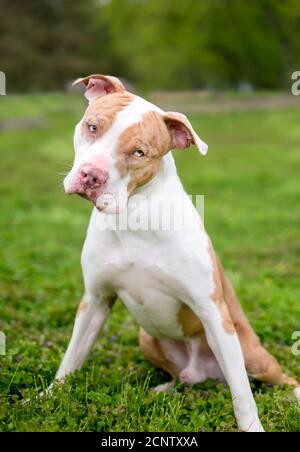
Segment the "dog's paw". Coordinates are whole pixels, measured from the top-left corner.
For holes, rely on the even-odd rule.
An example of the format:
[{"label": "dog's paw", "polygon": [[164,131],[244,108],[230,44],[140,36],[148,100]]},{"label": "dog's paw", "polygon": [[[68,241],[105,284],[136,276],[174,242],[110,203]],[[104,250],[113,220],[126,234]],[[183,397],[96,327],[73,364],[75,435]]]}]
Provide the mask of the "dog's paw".
[{"label": "dog's paw", "polygon": [[171,390],[174,386],[175,382],[173,379],[172,381],[162,384],[159,385],[153,388],[152,387],[152,391],[156,393],[167,392],[171,391]]},{"label": "dog's paw", "polygon": [[41,399],[45,398],[43,397],[47,397],[51,396],[51,395],[53,391],[53,383],[51,383],[48,387],[39,393],[38,397]]},{"label": "dog's paw", "polygon": [[249,421],[239,422],[239,426],[241,431],[246,432],[265,432],[265,431],[259,419],[257,418],[250,422]]},{"label": "dog's paw", "polygon": [[206,375],[201,371],[191,368],[187,367],[180,372],[179,377],[180,382],[184,384],[191,385],[205,381],[206,377]]},{"label": "dog's paw", "polygon": [[32,398],[27,398],[23,400],[21,402],[23,406],[25,406],[34,400],[37,401],[42,400],[46,395],[47,397],[51,396],[53,389],[53,383],[47,387],[47,388],[40,392],[38,393],[40,394],[36,395]]},{"label": "dog's paw", "polygon": [[293,391],[296,398],[300,403],[300,387],[298,387],[293,390],[295,391]]}]

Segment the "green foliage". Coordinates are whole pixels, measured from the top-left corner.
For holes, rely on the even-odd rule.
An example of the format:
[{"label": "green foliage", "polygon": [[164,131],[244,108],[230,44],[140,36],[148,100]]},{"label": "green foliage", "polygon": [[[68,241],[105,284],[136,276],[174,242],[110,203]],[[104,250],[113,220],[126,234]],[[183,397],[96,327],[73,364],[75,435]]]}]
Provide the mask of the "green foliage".
[{"label": "green foliage", "polygon": [[[81,97],[54,94],[41,96],[7,97],[0,99],[0,118],[38,116],[44,118],[45,123],[42,129],[1,131],[0,150],[1,161],[0,174],[1,213],[0,218],[0,313],[0,329],[7,335],[7,356],[0,356],[0,431],[158,431],[237,430],[228,389],[211,381],[191,388],[177,386],[174,393],[155,395],[148,388],[168,380],[167,376],[144,359],[138,347],[138,327],[121,303],[117,303],[86,365],[54,392],[52,398],[36,399],[37,393],[52,381],[70,337],[75,314],[83,289],[80,266],[80,253],[92,205],[79,198],[65,196],[61,184],[63,177],[72,160],[72,136],[74,124],[80,119],[85,103]],[[290,373],[299,379],[299,357],[291,353],[291,335],[294,330],[299,330],[300,223],[299,198],[300,185],[299,172],[300,159],[299,148],[299,108],[291,108],[274,111],[251,111],[194,115],[190,118],[200,135],[209,145],[209,154],[204,158],[195,150],[175,152],[179,173],[189,194],[205,194],[205,224],[214,244],[221,256],[251,322],[267,347]],[[270,431],[300,431],[300,409],[292,398],[290,389],[253,383],[253,388],[264,426]],[[29,398],[30,402],[24,405],[24,398]]]},{"label": "green foliage", "polygon": [[7,74],[7,88],[9,92],[28,89],[34,90],[41,89],[47,90],[65,86],[66,82],[73,80],[82,74],[88,73],[99,72],[99,66],[104,73],[115,70],[109,51],[109,31],[106,24],[101,21],[101,11],[96,0],[85,0],[84,2],[68,0],[17,0],[13,2],[8,0],[1,0],[0,30],[0,52],[1,70]]},{"label": "green foliage", "polygon": [[0,22],[0,54],[1,70],[7,73],[9,91],[32,89],[52,89],[64,87],[66,82],[84,74],[99,72],[120,75],[147,89],[176,89],[234,87],[246,82],[260,88],[285,88],[290,86],[291,73],[300,67],[300,48],[299,33],[300,5],[297,0],[209,0],[186,0],[182,2],[171,0],[87,0],[83,2],[68,0],[14,0],[2,0]]}]

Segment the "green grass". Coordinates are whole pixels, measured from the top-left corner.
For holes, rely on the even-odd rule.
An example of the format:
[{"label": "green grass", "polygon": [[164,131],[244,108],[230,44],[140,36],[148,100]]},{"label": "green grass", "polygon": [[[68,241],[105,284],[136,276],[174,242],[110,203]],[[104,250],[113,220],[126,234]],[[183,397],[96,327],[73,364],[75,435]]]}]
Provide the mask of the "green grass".
[{"label": "green grass", "polygon": [[[36,394],[51,382],[68,343],[77,306],[83,291],[80,264],[80,254],[92,205],[79,198],[65,196],[62,189],[62,172],[66,171],[73,158],[72,134],[74,124],[81,117],[85,103],[79,96],[54,94],[48,96],[0,97],[0,120],[27,117],[42,117],[45,123],[41,129],[1,131],[0,140],[1,249],[0,329],[6,333],[8,354],[0,357],[0,431],[199,431],[237,431],[228,389],[211,381],[191,388],[178,385],[172,394],[154,394],[148,388],[167,380],[168,376],[145,361],[138,347],[138,327],[120,302],[116,305],[85,366],[54,392],[51,398],[37,399]],[[205,219],[206,227],[233,281],[244,308],[264,344],[291,374],[300,379],[300,357],[291,353],[291,332],[300,329],[299,283],[300,279],[300,212],[299,205],[300,183],[299,172],[300,108],[275,110],[206,114],[190,117],[196,128],[210,148],[207,157],[202,157],[194,150],[176,152],[179,173],[188,192],[195,194],[205,194]],[[268,431],[300,431],[300,411],[289,389],[251,383],[264,426]],[[31,398],[31,403],[23,404],[23,398]]]}]

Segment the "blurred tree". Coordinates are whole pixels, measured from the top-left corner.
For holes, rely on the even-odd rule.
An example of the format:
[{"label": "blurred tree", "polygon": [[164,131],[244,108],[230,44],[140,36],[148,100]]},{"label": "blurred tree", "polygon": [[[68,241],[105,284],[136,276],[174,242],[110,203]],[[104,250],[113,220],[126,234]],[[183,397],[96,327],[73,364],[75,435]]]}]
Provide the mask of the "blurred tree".
[{"label": "blurred tree", "polygon": [[107,72],[117,69],[109,51],[109,29],[99,14],[99,5],[97,0],[74,1],[70,0],[6,0],[0,0],[1,9],[0,24],[0,66],[7,76],[7,83],[9,91],[31,89],[49,89],[62,88],[66,82],[79,76],[101,70]]},{"label": "blurred tree", "polygon": [[275,0],[252,0],[251,2],[236,0],[216,1],[209,11],[210,35],[207,41],[208,48],[219,57],[220,75],[218,82],[226,81],[230,85],[235,85],[241,81],[250,81],[255,87],[272,88],[284,87],[290,79],[290,75],[293,67],[300,63],[300,47],[295,40],[300,18],[300,9],[294,0],[287,0],[279,2]]},{"label": "blurred tree", "polygon": [[131,77],[146,87],[174,89],[181,88],[197,88],[202,86],[221,87],[235,86],[244,81],[252,83],[255,87],[266,88],[277,88],[289,85],[291,71],[300,66],[300,41],[297,37],[300,23],[300,3],[296,0],[250,0],[186,0],[182,3],[171,0],[111,0],[106,7],[116,48],[131,63],[128,68]]},{"label": "blurred tree", "polygon": [[7,73],[8,90],[43,89],[55,89],[63,87],[66,81],[83,74],[98,72],[120,75],[144,88],[183,89],[206,87],[234,87],[243,82],[251,83],[255,88],[282,88],[289,85],[291,72],[300,68],[300,42],[298,38],[300,22],[300,2],[295,0],[186,0],[182,2],[171,0],[87,0],[83,2],[71,0],[0,0],[1,9],[0,24],[0,69]]}]

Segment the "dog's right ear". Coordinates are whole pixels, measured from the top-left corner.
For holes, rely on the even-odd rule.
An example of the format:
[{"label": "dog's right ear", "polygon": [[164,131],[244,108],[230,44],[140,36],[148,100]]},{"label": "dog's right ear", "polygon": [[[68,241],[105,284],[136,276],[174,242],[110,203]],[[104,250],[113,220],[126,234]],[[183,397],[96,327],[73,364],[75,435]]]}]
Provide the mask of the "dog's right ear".
[{"label": "dog's right ear", "polygon": [[121,81],[117,78],[112,76],[108,76],[99,74],[93,74],[95,75],[90,75],[86,77],[75,80],[72,86],[82,83],[86,86],[85,97],[91,102],[94,98],[103,96],[112,93],[125,91],[125,88]]}]

